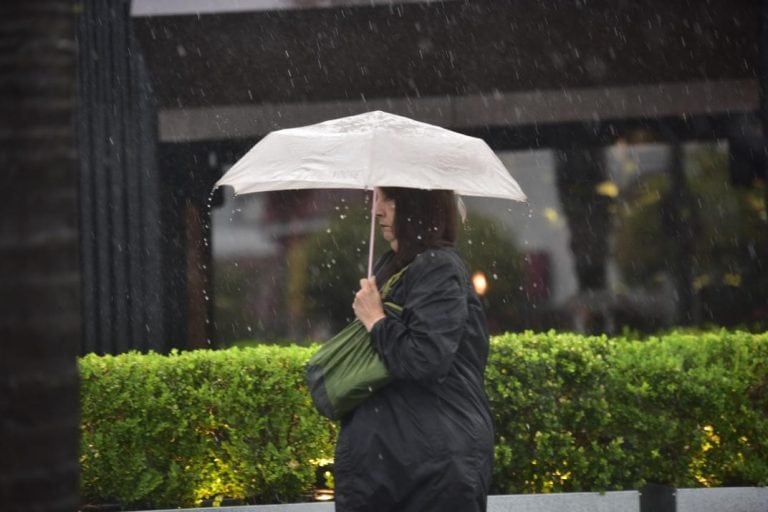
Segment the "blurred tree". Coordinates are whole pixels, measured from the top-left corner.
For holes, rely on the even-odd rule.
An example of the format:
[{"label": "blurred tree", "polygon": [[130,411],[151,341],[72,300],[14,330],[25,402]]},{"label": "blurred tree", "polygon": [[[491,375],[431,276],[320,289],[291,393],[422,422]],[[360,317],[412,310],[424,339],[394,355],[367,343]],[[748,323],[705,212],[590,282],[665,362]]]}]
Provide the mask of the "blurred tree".
[{"label": "blurred tree", "polygon": [[539,306],[540,299],[528,296],[524,284],[525,262],[523,254],[519,251],[506,226],[499,220],[470,213],[458,242],[458,250],[466,262],[472,275],[479,273],[487,280],[487,288],[483,294],[482,298],[491,334],[521,330],[529,326],[529,318],[533,308]]},{"label": "blurred tree", "polygon": [[[696,209],[686,215],[691,240],[690,249],[694,318],[697,322],[711,322],[723,325],[768,326],[768,313],[765,309],[765,298],[768,291],[768,227],[765,203],[760,188],[734,188],[729,180],[727,151],[715,146],[706,146],[687,155],[685,172],[691,196],[688,207]],[[629,285],[655,285],[669,278],[669,271],[676,254],[676,239],[681,233],[666,232],[664,215],[664,199],[669,197],[671,185],[668,174],[655,173],[640,176],[636,182],[621,193],[617,215],[615,256],[624,279]]]},{"label": "blurred tree", "polygon": [[[368,207],[356,207],[345,204],[342,211],[330,221],[329,226],[304,240],[304,248],[308,255],[306,271],[308,274],[303,295],[307,302],[305,310],[312,324],[313,336],[325,337],[339,330],[354,318],[351,306],[355,293],[359,287],[359,280],[367,274],[370,228],[370,212]],[[377,236],[375,249],[380,254],[389,247],[381,237]]]},{"label": "blurred tree", "polygon": [[77,357],[81,334],[78,211],[78,179],[75,146],[75,98],[76,84],[75,3],[68,0],[47,0],[38,2],[2,2],[0,9],[0,44],[2,54],[0,155],[3,196],[0,219],[0,278],[2,341],[0,360],[0,506],[4,511],[70,512],[78,508],[79,440]]}]

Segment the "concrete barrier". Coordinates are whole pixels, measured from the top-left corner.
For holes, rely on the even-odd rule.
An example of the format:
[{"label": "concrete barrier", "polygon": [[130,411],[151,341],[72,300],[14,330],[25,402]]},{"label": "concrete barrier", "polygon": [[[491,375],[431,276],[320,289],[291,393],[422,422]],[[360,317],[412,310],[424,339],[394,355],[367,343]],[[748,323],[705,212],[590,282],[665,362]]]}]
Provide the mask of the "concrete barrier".
[{"label": "concrete barrier", "polygon": [[[602,493],[563,493],[489,496],[488,505],[488,512],[695,512],[768,512],[768,488],[749,487],[733,488],[681,489],[666,488],[668,501],[647,501],[641,507],[641,491],[618,491]],[[214,511],[229,512],[334,512],[334,502],[314,502],[308,503],[269,505],[234,506],[215,508],[170,509],[145,512],[210,512]]]},{"label": "concrete barrier", "polygon": [[[639,491],[618,491],[603,493],[563,493],[520,495],[497,495],[489,496],[488,505],[488,512],[560,512],[564,511],[573,512],[640,512],[639,497]],[[334,502],[317,502],[294,504],[242,506],[223,507],[215,509],[208,508],[192,509],[181,509],[181,512],[210,512],[214,510],[224,512],[334,512]],[[180,512],[180,509],[155,511],[151,512]]]},{"label": "concrete barrier", "polygon": [[733,487],[729,488],[681,489],[675,490],[676,512],[768,512],[768,488],[746,487],[742,488]]},{"label": "concrete barrier", "polygon": [[488,507],[488,512],[560,512],[564,511],[573,512],[640,512],[640,493],[636,491],[617,491],[602,493],[562,493],[519,495],[501,495],[489,496]]},{"label": "concrete barrier", "polygon": [[230,506],[215,508],[167,509],[162,510],[144,511],[145,512],[334,512],[334,502],[313,502],[311,503],[281,504],[277,505],[259,505],[237,506]]}]

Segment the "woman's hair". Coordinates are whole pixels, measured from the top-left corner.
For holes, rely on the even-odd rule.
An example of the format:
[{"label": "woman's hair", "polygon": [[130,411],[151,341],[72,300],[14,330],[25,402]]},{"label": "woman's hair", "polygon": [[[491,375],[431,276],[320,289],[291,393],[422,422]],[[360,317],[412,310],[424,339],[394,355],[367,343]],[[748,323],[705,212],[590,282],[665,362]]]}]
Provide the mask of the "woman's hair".
[{"label": "woman's hair", "polygon": [[378,280],[380,284],[413,260],[420,253],[427,249],[452,246],[456,243],[458,234],[458,213],[455,195],[451,190],[429,190],[394,187],[381,187],[382,192],[387,199],[394,200],[395,208],[394,234],[398,244],[398,250],[385,265]]}]

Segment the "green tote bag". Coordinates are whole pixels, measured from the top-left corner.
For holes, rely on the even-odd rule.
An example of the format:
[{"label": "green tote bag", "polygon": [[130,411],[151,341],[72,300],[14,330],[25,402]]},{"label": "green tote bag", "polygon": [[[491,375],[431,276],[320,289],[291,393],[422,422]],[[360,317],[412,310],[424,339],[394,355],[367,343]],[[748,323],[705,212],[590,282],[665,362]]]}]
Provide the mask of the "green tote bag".
[{"label": "green tote bag", "polygon": [[[323,416],[336,420],[341,418],[353,410],[377,390],[383,387],[390,381],[391,377],[383,362],[373,348],[370,335],[359,319],[355,318],[352,322],[321,346],[310,359],[306,366],[306,379],[315,407]],[[387,281],[381,291],[381,296],[385,299],[390,289],[406,269],[404,268]],[[402,307],[391,302],[384,301],[386,315],[399,315],[402,311]]]}]

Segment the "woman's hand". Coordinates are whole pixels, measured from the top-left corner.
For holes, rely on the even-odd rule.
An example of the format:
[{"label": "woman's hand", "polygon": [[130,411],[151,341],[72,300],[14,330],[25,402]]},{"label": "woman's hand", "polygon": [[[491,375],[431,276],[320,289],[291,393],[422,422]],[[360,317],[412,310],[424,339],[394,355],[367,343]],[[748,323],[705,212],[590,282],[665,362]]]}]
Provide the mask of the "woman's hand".
[{"label": "woman's hand", "polygon": [[363,324],[369,333],[377,321],[385,317],[383,305],[376,283],[375,277],[365,278],[360,280],[360,289],[356,294],[352,305],[356,316]]}]

